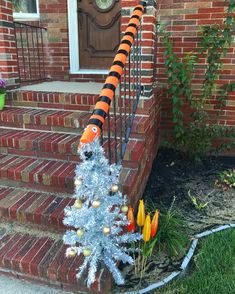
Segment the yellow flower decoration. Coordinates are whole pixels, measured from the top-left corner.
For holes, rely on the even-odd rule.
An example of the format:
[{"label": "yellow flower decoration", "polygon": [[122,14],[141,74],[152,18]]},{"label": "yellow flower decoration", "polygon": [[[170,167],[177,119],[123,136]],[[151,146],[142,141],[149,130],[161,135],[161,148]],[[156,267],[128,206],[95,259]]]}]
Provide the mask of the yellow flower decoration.
[{"label": "yellow flower decoration", "polygon": [[155,212],[155,213],[152,220],[151,227],[151,238],[152,238],[157,234],[158,226],[159,211],[158,208]]},{"label": "yellow flower decoration", "polygon": [[137,219],[137,223],[139,227],[140,227],[144,226],[145,220],[145,211],[144,204],[143,200],[140,200],[138,210]]},{"label": "yellow flower decoration", "polygon": [[143,239],[146,243],[147,242],[150,240],[151,232],[151,223],[150,214],[148,214],[145,220],[144,226],[142,234],[143,234]]}]

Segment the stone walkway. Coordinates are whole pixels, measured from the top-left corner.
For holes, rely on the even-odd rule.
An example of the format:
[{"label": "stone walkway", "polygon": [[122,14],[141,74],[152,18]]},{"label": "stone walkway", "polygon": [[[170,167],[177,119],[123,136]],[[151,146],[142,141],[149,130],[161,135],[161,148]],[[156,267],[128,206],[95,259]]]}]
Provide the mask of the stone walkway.
[{"label": "stone walkway", "polygon": [[42,286],[34,284],[24,281],[15,279],[1,275],[0,276],[0,294],[37,294],[72,294],[71,292],[67,292],[50,288],[46,286]]}]

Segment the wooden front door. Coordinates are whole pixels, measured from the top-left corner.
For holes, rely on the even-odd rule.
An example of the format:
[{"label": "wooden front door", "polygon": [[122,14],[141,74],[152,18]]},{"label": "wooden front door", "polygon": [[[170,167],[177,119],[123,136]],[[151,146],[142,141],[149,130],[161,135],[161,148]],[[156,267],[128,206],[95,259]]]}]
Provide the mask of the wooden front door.
[{"label": "wooden front door", "polygon": [[109,69],[112,63],[113,58],[118,47],[120,39],[120,15],[121,17],[119,0],[78,0],[78,20],[79,42],[79,57],[80,69]]}]

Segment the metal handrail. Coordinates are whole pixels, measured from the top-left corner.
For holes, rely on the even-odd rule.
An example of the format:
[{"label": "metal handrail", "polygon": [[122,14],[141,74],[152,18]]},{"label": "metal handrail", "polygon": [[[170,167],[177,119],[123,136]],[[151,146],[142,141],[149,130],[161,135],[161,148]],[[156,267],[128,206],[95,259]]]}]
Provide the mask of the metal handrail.
[{"label": "metal handrail", "polygon": [[14,21],[15,30],[16,46],[17,52],[18,66],[19,78],[20,82],[31,82],[44,80],[46,79],[45,66],[44,45],[43,32],[48,30],[46,29],[48,28]]},{"label": "metal handrail", "polygon": [[[122,162],[130,135],[138,104],[139,98],[142,90],[141,81],[141,22],[142,16],[146,9],[146,1],[141,1],[134,9],[129,21],[128,25],[123,36],[109,72],[94,109],[93,113],[90,118],[87,126],[82,135],[78,149],[84,144],[92,142],[96,136],[100,136],[102,144],[107,144],[108,154],[109,161],[118,163]],[[119,85],[119,96],[116,95],[116,90]],[[113,102],[111,110],[110,108],[111,102]]]}]

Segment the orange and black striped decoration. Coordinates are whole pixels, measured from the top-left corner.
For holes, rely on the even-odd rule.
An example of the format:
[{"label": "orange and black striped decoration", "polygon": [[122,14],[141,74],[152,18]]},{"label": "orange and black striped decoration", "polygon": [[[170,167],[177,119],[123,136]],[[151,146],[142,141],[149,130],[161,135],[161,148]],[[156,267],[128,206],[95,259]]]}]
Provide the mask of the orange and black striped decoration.
[{"label": "orange and black striped decoration", "polygon": [[95,137],[100,135],[103,124],[108,113],[111,102],[114,96],[115,91],[118,85],[123,72],[124,67],[128,56],[137,33],[137,29],[140,25],[140,21],[145,10],[146,5],[146,1],[140,1],[139,5],[135,7],[123,37],[120,44],[107,78],[102,89],[99,97],[94,109],[93,113],[90,118],[88,124],[81,137],[80,142],[80,146],[84,144],[92,142]]}]

